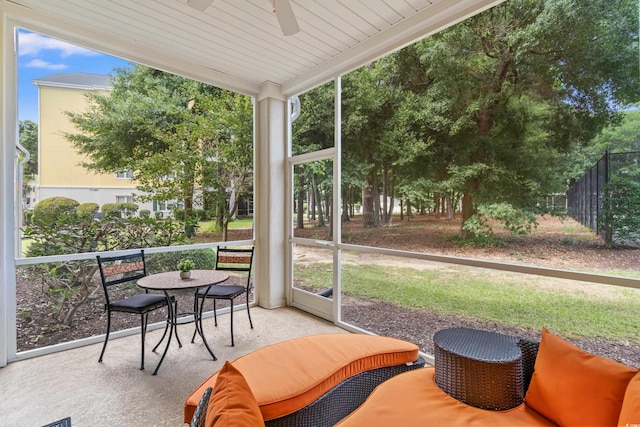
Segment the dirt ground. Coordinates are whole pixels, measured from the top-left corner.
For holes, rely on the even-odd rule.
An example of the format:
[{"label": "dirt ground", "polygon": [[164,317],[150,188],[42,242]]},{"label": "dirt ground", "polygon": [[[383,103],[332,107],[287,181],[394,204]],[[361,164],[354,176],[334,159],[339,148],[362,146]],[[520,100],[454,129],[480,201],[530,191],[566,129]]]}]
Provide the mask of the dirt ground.
[{"label": "dirt ground", "polygon": [[[499,244],[483,248],[461,245],[453,238],[458,235],[460,228],[460,219],[451,221],[444,218],[437,219],[426,215],[417,215],[409,220],[395,218],[391,227],[363,228],[360,218],[343,224],[342,241],[348,243],[443,255],[473,258],[504,262],[583,271],[630,270],[640,270],[640,246],[607,249],[601,239],[588,229],[572,219],[554,217],[546,215],[538,218],[538,227],[528,237],[515,237],[497,227],[494,231],[500,240]],[[328,229],[309,228],[302,230],[295,230],[295,236],[322,239],[328,238]]]},{"label": "dirt ground", "polygon": [[[563,220],[547,216],[540,218],[538,228],[527,238],[515,238],[499,231],[501,243],[492,247],[476,248],[460,245],[451,238],[459,232],[459,221],[417,215],[409,220],[395,218],[392,226],[365,230],[359,220],[352,220],[343,225],[342,240],[349,243],[437,254],[584,271],[640,270],[640,247],[628,247],[609,250],[592,232],[570,219]],[[473,319],[440,315],[397,307],[382,301],[357,301],[344,298],[343,320],[379,334],[392,335],[417,343],[423,351],[433,354],[432,339],[434,331],[448,327],[465,326],[539,339],[539,332],[522,330],[507,325],[481,323]],[[56,323],[47,306],[47,300],[38,284],[24,280],[19,273],[17,291],[18,350],[22,351],[104,333],[106,322],[101,289],[76,315],[72,326],[63,327]],[[609,357],[635,367],[640,367],[640,343],[619,343],[598,339],[578,339],[572,341],[586,350]],[[112,331],[137,325],[139,321],[135,316],[115,314]],[[328,238],[328,229],[308,228],[294,231],[296,236],[323,239]],[[251,239],[251,230],[229,230],[229,240]],[[183,309],[192,303],[192,293],[178,296]],[[218,240],[221,236],[211,233],[200,238],[210,241]],[[356,262],[372,261],[375,255],[367,255],[368,259],[360,258]],[[160,321],[165,313],[157,313],[156,319]],[[313,261],[313,254],[308,252],[308,261]]]}]

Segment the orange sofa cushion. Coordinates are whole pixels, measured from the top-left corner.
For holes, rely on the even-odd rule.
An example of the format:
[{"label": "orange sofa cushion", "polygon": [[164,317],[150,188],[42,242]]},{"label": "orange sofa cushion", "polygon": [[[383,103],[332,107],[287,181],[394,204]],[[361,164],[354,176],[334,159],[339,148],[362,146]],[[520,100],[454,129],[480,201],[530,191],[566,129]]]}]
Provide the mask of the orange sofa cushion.
[{"label": "orange sofa cushion", "polygon": [[380,384],[360,407],[335,426],[339,427],[388,426],[417,427],[468,426],[503,426],[507,427],[526,426],[554,426],[554,424],[524,404],[512,409],[501,411],[485,410],[465,404],[446,394],[435,382],[435,371],[432,366],[402,373]]},{"label": "orange sofa cushion", "polygon": [[587,352],[567,342],[543,328],[541,341],[530,386],[525,397],[525,403],[551,420],[562,426],[611,426],[617,424],[627,386],[638,371],[620,363]]},{"label": "orange sofa cushion", "polygon": [[[417,345],[398,339],[387,337],[345,333],[316,335],[299,338],[264,347],[235,360],[233,364],[242,374],[251,388],[265,421],[281,417],[293,413],[311,403],[344,380],[367,370],[413,362],[418,359],[418,349]],[[214,374],[200,385],[186,400],[184,410],[184,421],[189,424],[198,402],[206,388],[214,385],[218,374]]]},{"label": "orange sofa cushion", "polygon": [[209,403],[206,418],[206,427],[247,427],[260,426],[264,427],[264,422],[258,405],[252,392],[242,374],[229,362],[225,362],[225,364],[219,372]]},{"label": "orange sofa cushion", "polygon": [[627,427],[631,425],[640,425],[640,373],[638,373],[632,379],[627,387],[622,405],[618,422],[618,426]]}]

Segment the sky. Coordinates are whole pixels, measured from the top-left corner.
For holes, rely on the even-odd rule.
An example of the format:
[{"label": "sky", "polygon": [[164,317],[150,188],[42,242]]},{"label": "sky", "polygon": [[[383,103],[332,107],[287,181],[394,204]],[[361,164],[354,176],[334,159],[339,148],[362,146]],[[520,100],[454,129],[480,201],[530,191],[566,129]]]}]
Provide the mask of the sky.
[{"label": "sky", "polygon": [[30,120],[37,123],[38,115],[38,92],[36,86],[32,84],[32,80],[59,73],[83,72],[97,74],[113,74],[113,69],[125,67],[130,63],[122,59],[107,55],[42,35],[20,29],[18,37],[18,114],[19,120]]}]

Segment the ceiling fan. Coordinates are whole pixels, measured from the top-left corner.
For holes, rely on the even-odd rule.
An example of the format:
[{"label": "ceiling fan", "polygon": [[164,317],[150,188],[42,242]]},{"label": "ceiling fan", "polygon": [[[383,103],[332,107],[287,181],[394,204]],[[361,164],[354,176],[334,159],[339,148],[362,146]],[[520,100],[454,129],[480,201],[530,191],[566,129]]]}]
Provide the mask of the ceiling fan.
[{"label": "ceiling fan", "polygon": [[[285,36],[292,35],[300,31],[300,29],[289,0],[270,0],[272,4],[272,9],[278,20],[282,31]],[[187,0],[187,4],[197,10],[204,11],[212,4],[213,0]]]}]

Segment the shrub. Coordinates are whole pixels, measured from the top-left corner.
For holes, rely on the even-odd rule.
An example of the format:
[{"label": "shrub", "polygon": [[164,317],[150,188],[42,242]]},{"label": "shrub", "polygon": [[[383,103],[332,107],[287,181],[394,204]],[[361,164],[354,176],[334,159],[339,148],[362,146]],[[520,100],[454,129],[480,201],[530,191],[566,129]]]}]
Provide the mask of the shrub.
[{"label": "shrub", "polygon": [[492,224],[496,223],[501,224],[515,236],[523,236],[529,234],[537,225],[534,213],[523,209],[516,208],[507,203],[495,203],[497,204],[483,205],[479,206],[477,213],[467,220],[462,227],[464,231],[468,232],[472,240],[478,241],[480,245],[484,246],[497,242],[493,231]]},{"label": "shrub", "polygon": [[190,250],[174,252],[150,254],[145,256],[148,274],[158,273],[159,272],[176,270],[178,263],[183,259],[187,258],[193,261],[194,265],[193,269],[212,269],[215,265],[215,253],[213,249],[197,249],[195,250]]},{"label": "shrub", "polygon": [[[97,221],[92,216],[68,215],[53,227],[47,224],[32,224],[23,229],[24,237],[33,240],[27,251],[27,256],[32,257],[92,252],[96,251],[139,248],[154,246],[167,246],[184,243],[184,235],[181,231],[184,224],[171,220],[159,222],[154,219],[133,217],[129,218],[107,217]],[[88,259],[38,264],[27,269],[30,273],[27,279],[39,284],[48,300],[58,321],[65,325],[70,325],[77,310],[97,293],[101,285],[95,279],[97,268],[96,259]]]},{"label": "shrub", "polygon": [[119,218],[122,216],[118,203],[106,203],[102,205],[101,209],[105,216],[108,217],[112,217]]},{"label": "shrub", "polygon": [[138,211],[139,207],[136,203],[130,202],[124,202],[122,203],[118,203],[119,207],[120,210],[125,217],[130,217],[132,216]]},{"label": "shrub", "polygon": [[139,216],[142,218],[150,218],[151,211],[146,209],[144,209],[139,211]]},{"label": "shrub", "polygon": [[94,217],[94,216],[99,210],[99,205],[96,203],[84,203],[79,205],[76,209],[76,215],[81,216]]},{"label": "shrub", "polygon": [[183,221],[185,217],[185,213],[184,209],[178,208],[172,210],[172,214],[174,218],[178,220]]},{"label": "shrub", "polygon": [[632,241],[640,241],[640,201],[640,183],[628,178],[619,177],[615,176],[605,186],[601,213],[598,217],[599,232],[604,235],[606,245],[610,248],[617,244]]},{"label": "shrub", "polygon": [[193,212],[194,216],[198,218],[198,220],[203,221],[207,220],[208,218],[208,216],[207,211],[206,211],[202,209],[195,209]]},{"label": "shrub", "polygon": [[41,225],[54,225],[64,221],[66,218],[75,217],[77,207],[79,206],[79,202],[69,198],[63,197],[51,197],[41,201],[34,207],[33,214],[33,223]]},{"label": "shrub", "polygon": [[119,218],[120,217],[132,217],[139,208],[137,204],[132,202],[123,202],[121,203],[107,203],[102,206],[102,211],[106,216],[111,217]]},{"label": "shrub", "polygon": [[24,218],[25,224],[32,224],[33,216],[33,210],[28,210],[24,212]]},{"label": "shrub", "polygon": [[164,213],[161,211],[155,211],[154,213],[154,217],[159,220],[164,218]]}]

